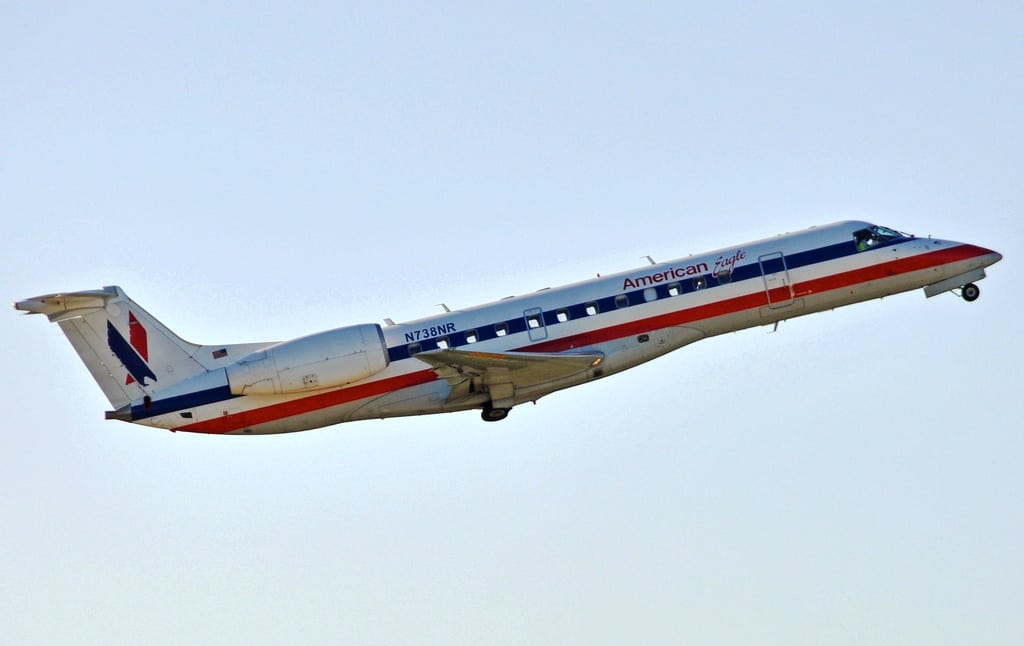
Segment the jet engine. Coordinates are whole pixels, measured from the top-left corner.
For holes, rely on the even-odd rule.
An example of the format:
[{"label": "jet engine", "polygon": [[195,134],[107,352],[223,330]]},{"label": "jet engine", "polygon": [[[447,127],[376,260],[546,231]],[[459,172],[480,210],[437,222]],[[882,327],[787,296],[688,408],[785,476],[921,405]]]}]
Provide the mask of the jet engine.
[{"label": "jet engine", "polygon": [[375,323],[344,327],[314,334],[274,345],[245,357],[225,369],[231,393],[237,395],[271,395],[290,394],[341,386],[366,378],[383,370],[390,363],[381,327]]}]

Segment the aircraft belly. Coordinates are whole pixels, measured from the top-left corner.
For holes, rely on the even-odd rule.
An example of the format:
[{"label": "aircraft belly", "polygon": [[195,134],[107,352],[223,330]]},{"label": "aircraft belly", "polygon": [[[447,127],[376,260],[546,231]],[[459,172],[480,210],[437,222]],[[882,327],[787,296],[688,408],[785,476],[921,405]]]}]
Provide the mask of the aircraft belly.
[{"label": "aircraft belly", "polygon": [[351,421],[436,413],[445,412],[444,402],[450,387],[442,379],[422,384],[403,388],[384,394],[287,417],[278,420],[253,425],[240,431],[233,431],[234,434],[268,434],[292,432],[312,429]]},{"label": "aircraft belly", "polygon": [[444,406],[451,388],[444,380],[437,380],[388,393],[359,403],[346,417],[346,421],[438,413],[449,409]]},{"label": "aircraft belly", "polygon": [[634,336],[625,337],[601,344],[596,348],[605,353],[606,358],[595,372],[595,376],[603,376],[633,367],[699,340],[707,336],[706,331],[690,326],[673,326]]},{"label": "aircraft belly", "polygon": [[[254,435],[277,434],[302,431],[340,423],[348,420],[348,415],[353,407],[352,403],[348,403],[285,417],[277,419],[249,424],[244,424],[239,428],[229,431],[223,434],[246,435]],[[225,412],[228,415],[238,416],[244,419],[246,410],[236,408]]]}]

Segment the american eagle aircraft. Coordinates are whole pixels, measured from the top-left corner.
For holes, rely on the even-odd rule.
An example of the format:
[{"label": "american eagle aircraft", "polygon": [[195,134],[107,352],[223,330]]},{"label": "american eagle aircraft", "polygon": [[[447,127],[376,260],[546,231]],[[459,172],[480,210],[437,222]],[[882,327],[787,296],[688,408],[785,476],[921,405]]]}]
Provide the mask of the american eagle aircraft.
[{"label": "american eagle aircraft", "polygon": [[403,323],[350,325],[282,342],[199,345],[182,340],[116,287],[39,296],[14,303],[17,310],[45,315],[59,325],[111,403],[107,418],[178,431],[219,434],[267,434],[306,430],[347,421],[481,409],[484,421],[503,420],[514,406],[627,369],[704,338],[921,288],[928,297],[951,291],[974,302],[986,268],[1002,259],[1000,253],[971,244],[913,236],[867,222],[845,221],[684,258],[538,292]]}]

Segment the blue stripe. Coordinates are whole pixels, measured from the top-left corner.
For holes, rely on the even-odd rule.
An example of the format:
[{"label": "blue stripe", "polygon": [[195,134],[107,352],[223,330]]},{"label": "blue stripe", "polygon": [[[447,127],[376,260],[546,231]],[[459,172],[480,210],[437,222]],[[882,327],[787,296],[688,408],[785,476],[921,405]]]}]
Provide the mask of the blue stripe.
[{"label": "blue stripe", "polygon": [[[580,303],[559,307],[543,312],[545,325],[558,325],[557,311],[568,310],[570,321],[589,317],[585,310],[589,303],[597,303],[599,314],[619,309],[615,297],[624,293],[628,299],[628,306],[645,304],[644,290],[652,288],[656,290],[658,300],[670,298],[669,285],[677,283],[680,287],[680,295],[742,281],[762,278],[762,268],[756,259],[751,263],[735,267],[728,281],[721,283],[709,273],[702,276],[659,284]],[[790,270],[864,253],[857,250],[856,243],[852,238],[847,241],[784,256],[785,266]],[[525,317],[519,316],[512,319],[484,325],[476,329],[478,341],[484,341],[496,338],[495,326],[501,323],[508,325],[509,335],[527,331]],[[397,361],[410,358],[409,343],[388,348],[389,361]],[[464,331],[445,335],[449,340],[449,348],[469,345]],[[438,337],[417,341],[422,351],[438,349]],[[908,237],[889,241],[873,246],[872,250],[905,243],[915,239]],[[704,287],[695,287],[695,278],[703,278]]]},{"label": "blue stripe", "polygon": [[225,385],[219,387],[152,401],[149,406],[137,405],[132,405],[132,421],[185,410],[232,399],[239,396],[232,394],[229,386]]},{"label": "blue stripe", "polygon": [[118,331],[108,319],[107,324],[108,346],[115,355],[121,362],[132,377],[142,386],[149,386],[145,382],[145,378],[149,378],[156,382],[157,378],[150,368]]}]

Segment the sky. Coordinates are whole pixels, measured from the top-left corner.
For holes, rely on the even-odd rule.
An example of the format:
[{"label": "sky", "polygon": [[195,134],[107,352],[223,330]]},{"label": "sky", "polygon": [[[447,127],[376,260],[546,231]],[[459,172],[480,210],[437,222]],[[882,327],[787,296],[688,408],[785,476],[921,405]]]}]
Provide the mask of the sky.
[{"label": "sky", "polygon": [[516,408],[505,422],[484,425],[476,412],[353,423],[276,437],[224,437],[178,434],[102,419],[108,404],[56,326],[39,317],[0,316],[4,415],[0,443],[0,641],[12,644],[623,644],[1018,644],[1024,642],[1024,456],[1019,287],[1024,199],[1024,6],[1015,2],[602,3],[242,3],[1,2],[0,7],[0,296],[11,302],[39,294],[116,285],[186,339],[207,344],[279,340],[342,325],[414,318],[630,268],[851,217],[1003,252],[975,302],[914,292],[702,341],[641,367]]}]

